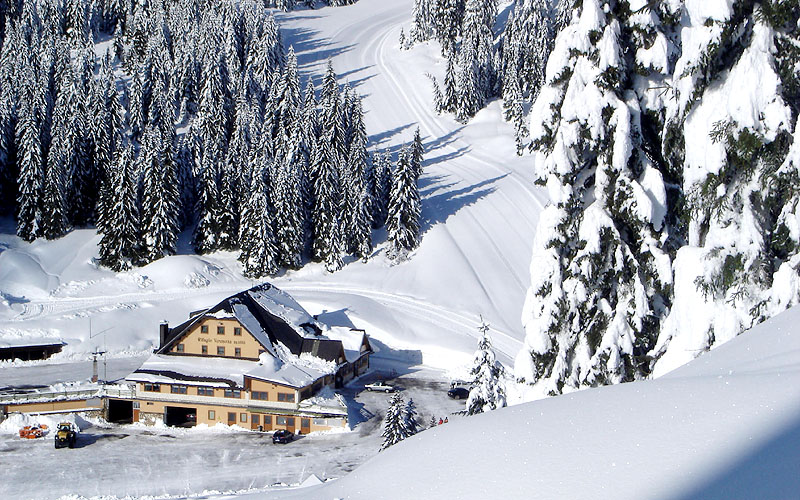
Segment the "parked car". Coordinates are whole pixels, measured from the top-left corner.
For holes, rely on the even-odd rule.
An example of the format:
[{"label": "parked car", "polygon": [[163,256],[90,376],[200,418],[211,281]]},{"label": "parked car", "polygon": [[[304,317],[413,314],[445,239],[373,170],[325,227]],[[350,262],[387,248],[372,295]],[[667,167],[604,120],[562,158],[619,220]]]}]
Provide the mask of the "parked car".
[{"label": "parked car", "polygon": [[365,388],[369,391],[387,392],[385,393],[394,392],[396,388],[382,381],[378,381],[371,384],[365,384]]},{"label": "parked car", "polygon": [[285,430],[278,430],[273,433],[272,439],[273,443],[277,443],[286,444],[293,440],[294,435],[291,431]]},{"label": "parked car", "polygon": [[463,387],[455,387],[448,390],[447,393],[448,396],[453,399],[465,399],[469,397],[469,390]]}]

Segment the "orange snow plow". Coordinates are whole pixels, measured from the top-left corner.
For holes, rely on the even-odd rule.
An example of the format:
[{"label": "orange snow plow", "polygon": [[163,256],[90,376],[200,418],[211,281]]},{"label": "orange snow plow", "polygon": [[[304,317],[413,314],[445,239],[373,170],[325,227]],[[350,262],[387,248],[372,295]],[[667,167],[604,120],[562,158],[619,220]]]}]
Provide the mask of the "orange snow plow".
[{"label": "orange snow plow", "polygon": [[27,439],[34,439],[43,437],[45,433],[48,429],[48,425],[40,425],[26,426],[19,430],[19,434],[20,438]]}]

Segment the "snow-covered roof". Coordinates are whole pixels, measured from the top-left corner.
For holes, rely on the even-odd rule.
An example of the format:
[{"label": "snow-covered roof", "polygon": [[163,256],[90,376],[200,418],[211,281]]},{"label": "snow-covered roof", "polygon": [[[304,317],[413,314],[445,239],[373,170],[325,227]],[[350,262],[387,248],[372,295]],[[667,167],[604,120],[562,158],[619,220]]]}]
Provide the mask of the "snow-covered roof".
[{"label": "snow-covered roof", "polygon": [[300,366],[288,363],[280,363],[280,367],[276,367],[277,363],[266,362],[258,363],[257,366],[248,371],[246,376],[266,381],[273,382],[297,388],[305,387],[328,373],[306,366]]},{"label": "snow-covered roof", "polygon": [[321,335],[322,329],[313,317],[292,298],[286,293],[267,282],[227,298],[205,311],[192,317],[186,322],[170,330],[166,343],[161,347],[160,352],[165,352],[194,325],[208,317],[219,319],[235,319],[263,345],[271,354],[275,355],[273,345],[279,342],[287,346],[295,354],[303,353],[303,345],[305,340],[325,339]]},{"label": "snow-covered roof", "polygon": [[331,327],[325,331],[325,335],[328,339],[341,342],[345,352],[345,356],[348,362],[355,362],[361,355],[361,347],[364,340],[365,333],[361,330],[356,330],[345,327]]},{"label": "snow-covered roof", "polygon": [[175,355],[154,354],[143,363],[141,367],[126,377],[127,381],[158,383],[173,383],[177,382],[188,383],[193,382],[220,387],[233,385],[242,387],[244,374],[255,365],[253,361],[218,357],[179,356]]},{"label": "snow-covered roof", "polygon": [[0,348],[40,347],[52,345],[67,345],[61,338],[45,337],[36,338],[14,337],[2,337],[0,340]]},{"label": "snow-covered roof", "polygon": [[154,354],[138,369],[125,379],[132,382],[196,384],[214,387],[244,387],[244,376],[297,388],[305,387],[325,375],[335,371],[335,365],[317,359],[304,361],[302,356],[296,359],[283,360],[263,354],[259,361],[203,356],[186,356],[163,354]]}]

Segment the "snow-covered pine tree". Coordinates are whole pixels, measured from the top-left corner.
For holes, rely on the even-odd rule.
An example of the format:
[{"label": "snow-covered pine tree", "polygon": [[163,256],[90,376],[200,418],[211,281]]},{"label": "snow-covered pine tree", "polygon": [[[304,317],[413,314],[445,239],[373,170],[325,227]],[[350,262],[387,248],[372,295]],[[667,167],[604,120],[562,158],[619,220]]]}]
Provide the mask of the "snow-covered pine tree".
[{"label": "snow-covered pine tree", "polygon": [[517,149],[517,154],[521,155],[525,147],[525,139],[528,135],[528,130],[525,121],[522,92],[519,85],[519,79],[517,76],[517,70],[515,65],[510,65],[504,74],[503,103],[505,118],[513,124],[515,129],[515,138]]},{"label": "snow-covered pine tree", "polygon": [[299,146],[302,157],[301,186],[304,210],[304,244],[306,248],[310,248],[313,238],[312,217],[314,202],[314,172],[312,168],[312,152],[318,140],[317,105],[313,83],[309,80],[305,90],[299,125]]},{"label": "snow-covered pine tree", "polygon": [[[506,119],[513,122],[510,114],[516,99],[534,100],[545,80],[545,69],[549,56],[552,51],[557,29],[553,20],[554,12],[551,6],[568,1],[534,0],[527,0],[517,3],[504,31],[502,39],[503,57],[503,73],[504,107],[506,111]],[[506,89],[514,93],[519,92],[518,96],[506,96]]]},{"label": "snow-covered pine tree", "polygon": [[201,90],[197,116],[193,125],[202,138],[203,149],[207,151],[213,151],[220,155],[225,154],[227,145],[226,136],[226,123],[225,98],[222,81],[221,57],[210,56],[207,61],[203,73],[205,79]]},{"label": "snow-covered pine tree", "polygon": [[504,380],[505,372],[502,364],[497,361],[488,334],[489,326],[482,320],[478,329],[481,334],[477,350],[474,356],[473,366],[470,373],[472,377],[469,395],[466,404],[466,414],[473,415],[506,406],[505,384]]},{"label": "snow-covered pine tree", "polygon": [[343,212],[346,240],[346,252],[366,261],[372,251],[371,232],[371,193],[368,188],[367,176],[369,172],[367,146],[368,140],[363,120],[363,113],[360,97],[352,97],[352,108],[350,114],[350,136],[347,141],[349,148],[346,164],[345,183],[344,188]]},{"label": "snow-covered pine tree", "polygon": [[427,41],[433,38],[435,34],[435,24],[434,13],[436,0],[415,0],[413,11],[413,24],[409,35],[412,43],[422,42]]},{"label": "snow-covered pine tree", "polygon": [[456,69],[456,57],[457,53],[454,49],[446,53],[447,62],[445,76],[443,84],[443,96],[441,109],[448,112],[456,113],[459,107],[459,102],[458,83]]},{"label": "snow-covered pine tree", "polygon": [[384,226],[388,215],[389,195],[391,188],[392,170],[390,153],[386,152],[374,155],[372,174],[373,174],[372,188],[373,210],[372,216],[373,228],[377,229]]},{"label": "snow-covered pine tree", "polygon": [[104,228],[99,247],[99,255],[101,264],[115,271],[123,271],[138,263],[142,252],[140,232],[140,222],[137,204],[137,192],[134,165],[135,160],[132,145],[126,144],[115,153],[115,159],[112,169],[113,202],[107,211],[102,215],[110,218],[102,224]]},{"label": "snow-covered pine tree", "polygon": [[496,75],[494,65],[494,42],[493,29],[497,8],[496,0],[466,0],[461,44],[458,59],[459,63],[458,74],[458,105],[456,113],[459,120],[465,122],[484,106],[485,102],[493,95]]},{"label": "snow-covered pine tree", "polygon": [[287,57],[287,63],[282,75],[275,89],[276,93],[271,103],[272,111],[272,117],[270,121],[271,129],[271,136],[276,157],[286,156],[288,146],[285,139],[289,139],[299,117],[299,111],[301,104],[301,94],[297,63],[297,59],[293,47],[290,47]]},{"label": "snow-covered pine tree", "polygon": [[115,156],[117,146],[121,139],[123,111],[118,96],[111,66],[107,57],[101,64],[100,73],[93,86],[92,98],[88,114],[92,119],[88,120],[91,142],[90,152],[98,181],[96,213],[98,230],[102,233],[106,228],[102,225],[112,217],[107,213],[113,200],[114,185],[112,160]]},{"label": "snow-covered pine tree", "polygon": [[436,0],[434,15],[434,28],[436,39],[440,42],[443,56],[455,52],[456,44],[461,32],[465,9],[465,0]]},{"label": "snow-covered pine tree", "polygon": [[341,96],[331,61],[328,61],[326,73],[324,77],[320,103],[322,107],[322,114],[320,126],[321,133],[320,140],[325,153],[333,163],[334,168],[341,169],[341,164],[346,158],[348,146],[345,142],[345,133],[343,129]]},{"label": "snow-covered pine tree", "polygon": [[629,381],[649,374],[648,352],[653,346],[659,320],[666,313],[671,282],[670,259],[661,242],[669,238],[670,227],[664,217],[667,202],[660,162],[644,126],[646,113],[641,110],[653,97],[646,76],[638,81],[636,74],[652,56],[667,62],[672,47],[667,43],[656,45],[652,53],[638,51],[631,24],[651,18],[650,28],[656,30],[658,17],[632,15],[626,3],[602,0],[584,0],[572,22],[559,36],[547,67],[547,81],[533,106],[531,128],[536,174],[540,183],[547,184],[552,204],[543,211],[537,230],[531,267],[532,280],[522,317],[528,335],[514,365],[517,377],[529,383],[538,383],[544,393],[558,394],[567,388]]},{"label": "snow-covered pine tree", "polygon": [[406,437],[416,434],[420,429],[420,425],[417,419],[417,413],[416,406],[411,397],[403,408],[402,416],[403,420],[403,426],[406,432]]},{"label": "snow-covered pine tree", "polygon": [[411,151],[410,159],[412,168],[418,180],[423,172],[424,148],[421,137],[419,127],[416,127],[413,139],[410,147]]},{"label": "snow-covered pine tree", "polygon": [[326,269],[330,272],[335,272],[343,267],[343,262],[341,256],[343,245],[340,219],[339,198],[340,186],[337,169],[321,146],[314,143],[312,153],[312,176],[314,184],[314,203],[312,213],[313,243],[313,254],[315,259],[324,262]]},{"label": "snow-covered pine tree", "polygon": [[193,156],[200,165],[199,191],[196,212],[198,219],[198,224],[195,230],[193,244],[196,251],[201,254],[211,252],[219,248],[218,235],[220,234],[219,221],[221,210],[219,180],[217,165],[218,159],[217,153],[211,148],[203,152],[203,144],[199,135],[195,135]]},{"label": "snow-covered pine tree", "polygon": [[68,215],[69,209],[66,195],[67,189],[66,184],[68,173],[68,168],[73,162],[72,157],[76,149],[76,136],[71,118],[69,114],[72,110],[70,104],[70,98],[71,76],[65,75],[59,86],[59,91],[56,99],[51,130],[52,138],[52,146],[48,152],[45,173],[42,209],[41,235],[48,239],[58,238],[66,233],[69,228]]},{"label": "snow-covered pine tree", "polygon": [[277,246],[277,258],[280,266],[295,269],[301,266],[304,243],[304,209],[300,181],[300,173],[299,134],[296,126],[294,131],[290,130],[291,138],[283,139],[287,149],[285,154],[278,159],[276,179],[272,188],[272,197],[275,210],[274,225],[274,233]]},{"label": "snow-covered pine tree", "polygon": [[223,162],[219,177],[219,205],[218,229],[219,231],[217,241],[219,249],[230,251],[240,247],[238,239],[240,218],[239,217],[240,212],[238,192],[239,194],[239,173],[237,169],[231,168]]},{"label": "snow-covered pine tree", "polygon": [[142,231],[144,247],[144,262],[150,262],[175,253],[179,226],[178,218],[180,214],[177,172],[172,156],[174,130],[170,129],[168,137],[162,137],[162,132],[157,128],[151,128],[145,134],[139,156],[140,168],[143,178],[142,215]]},{"label": "snow-covered pine tree", "polygon": [[421,213],[420,198],[417,182],[417,178],[411,163],[411,152],[410,147],[406,146],[400,152],[396,168],[392,177],[392,184],[389,199],[387,225],[388,240],[390,244],[389,254],[394,258],[401,258],[418,245],[420,226],[419,218]]},{"label": "snow-covered pine tree", "polygon": [[380,449],[382,451],[391,446],[401,441],[410,435],[406,426],[405,413],[406,406],[401,393],[396,393],[389,399],[389,405],[384,419],[382,437],[383,435],[383,442]]},{"label": "snow-covered pine tree", "polygon": [[682,167],[682,185],[688,218],[687,245],[679,249],[674,261],[674,302],[653,351],[657,372],[661,374],[800,301],[798,242],[795,218],[797,202],[797,157],[791,154],[797,146],[798,72],[800,61],[800,10],[794,1],[751,2],[738,0],[710,8],[686,1],[681,12],[683,49],[668,87],[674,92],[667,106],[663,151],[668,160]]},{"label": "snow-covered pine tree", "polygon": [[29,79],[20,94],[20,104],[19,115],[16,127],[16,140],[19,166],[17,222],[17,235],[29,242],[41,235],[43,210],[44,168],[42,155],[41,136],[41,126],[38,119],[34,95],[36,91],[33,87],[33,77],[31,68],[26,68],[25,74]]},{"label": "snow-covered pine tree", "polygon": [[277,259],[277,251],[272,230],[273,223],[269,207],[268,194],[264,179],[265,175],[266,160],[262,158],[259,163],[260,167],[255,169],[250,190],[250,197],[244,205],[241,217],[240,233],[241,251],[239,259],[244,266],[243,275],[253,278],[259,278],[272,275],[278,272]]}]

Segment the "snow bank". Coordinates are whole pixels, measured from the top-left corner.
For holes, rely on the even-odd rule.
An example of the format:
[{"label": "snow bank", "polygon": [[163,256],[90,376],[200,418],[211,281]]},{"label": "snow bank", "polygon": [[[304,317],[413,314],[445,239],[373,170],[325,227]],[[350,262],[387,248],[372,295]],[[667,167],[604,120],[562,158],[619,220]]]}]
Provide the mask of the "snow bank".
[{"label": "snow bank", "polygon": [[268,498],[326,498],[371,499],[442,498],[483,499],[487,498],[664,499],[795,498],[800,487],[800,416],[800,369],[800,335],[794,334],[800,318],[800,307],[793,308],[661,379],[591,389],[462,419],[420,433],[379,454],[347,476],[304,491],[281,491],[262,496]]}]

